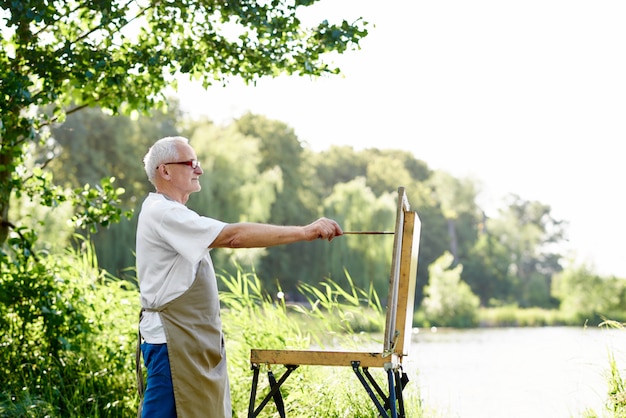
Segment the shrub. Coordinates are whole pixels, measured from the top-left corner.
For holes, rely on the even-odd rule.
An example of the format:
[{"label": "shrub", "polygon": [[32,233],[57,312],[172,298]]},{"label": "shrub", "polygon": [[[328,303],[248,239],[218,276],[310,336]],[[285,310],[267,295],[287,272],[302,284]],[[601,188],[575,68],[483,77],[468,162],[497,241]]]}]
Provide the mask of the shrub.
[{"label": "shrub", "polygon": [[14,251],[12,255],[3,252],[1,262],[4,267],[0,273],[0,292],[3,296],[0,305],[3,320],[0,324],[0,367],[9,373],[0,373],[0,385],[3,389],[3,395],[0,399],[0,416],[28,416],[71,417],[128,416],[135,403],[134,381],[128,371],[133,369],[132,365],[138,303],[136,287],[113,279],[98,269],[93,248],[84,241],[80,251],[70,251],[63,257]]},{"label": "shrub", "polygon": [[430,325],[465,328],[477,325],[477,315],[480,302],[478,297],[473,294],[469,285],[461,280],[462,265],[449,269],[452,262],[452,254],[445,253],[429,267],[430,282],[424,289],[425,296],[421,306]]}]

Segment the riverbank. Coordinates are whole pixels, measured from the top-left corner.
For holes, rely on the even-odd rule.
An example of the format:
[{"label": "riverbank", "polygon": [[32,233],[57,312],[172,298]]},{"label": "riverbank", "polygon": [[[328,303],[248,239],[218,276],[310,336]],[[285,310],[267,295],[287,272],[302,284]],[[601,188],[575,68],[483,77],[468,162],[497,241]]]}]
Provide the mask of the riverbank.
[{"label": "riverbank", "polygon": [[[564,312],[558,309],[530,308],[523,308],[513,305],[507,305],[503,306],[486,308],[484,307],[478,308],[471,320],[463,321],[468,324],[472,324],[467,328],[502,327],[531,327],[554,326],[572,326],[576,327],[585,326],[597,326],[610,320],[622,322],[626,322],[626,312],[613,313],[609,316],[604,316],[601,314],[597,314],[590,316],[583,316],[577,313]],[[435,323],[421,311],[417,311],[413,317],[413,323],[415,327],[424,328],[430,328],[431,326],[442,327],[448,326],[448,324],[443,324]]]}]

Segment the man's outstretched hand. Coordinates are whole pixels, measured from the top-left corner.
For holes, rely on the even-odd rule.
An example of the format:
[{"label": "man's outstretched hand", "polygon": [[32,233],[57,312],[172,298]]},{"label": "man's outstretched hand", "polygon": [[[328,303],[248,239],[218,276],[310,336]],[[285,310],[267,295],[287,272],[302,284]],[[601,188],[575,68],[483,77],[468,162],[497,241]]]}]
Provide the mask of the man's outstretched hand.
[{"label": "man's outstretched hand", "polygon": [[343,231],[337,222],[331,219],[323,217],[304,227],[306,236],[308,241],[319,239],[326,239],[330,242],[334,237],[343,235]]}]

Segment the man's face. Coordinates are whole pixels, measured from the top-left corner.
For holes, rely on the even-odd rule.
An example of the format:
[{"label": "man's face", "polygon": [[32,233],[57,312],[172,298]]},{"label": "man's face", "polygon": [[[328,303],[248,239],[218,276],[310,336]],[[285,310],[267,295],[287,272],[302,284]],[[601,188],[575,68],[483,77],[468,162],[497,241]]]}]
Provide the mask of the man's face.
[{"label": "man's face", "polygon": [[203,171],[198,163],[195,169],[189,164],[181,164],[185,162],[197,161],[197,157],[192,147],[187,144],[178,144],[178,150],[180,157],[176,164],[171,163],[166,166],[171,176],[172,187],[187,195],[201,190],[201,186],[199,182],[199,178]]}]

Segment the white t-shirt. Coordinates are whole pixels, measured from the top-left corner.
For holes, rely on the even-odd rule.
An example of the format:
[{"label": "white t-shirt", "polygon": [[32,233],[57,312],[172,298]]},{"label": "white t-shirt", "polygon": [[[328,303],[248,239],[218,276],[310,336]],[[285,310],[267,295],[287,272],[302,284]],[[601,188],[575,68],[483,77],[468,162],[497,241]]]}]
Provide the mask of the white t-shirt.
[{"label": "white t-shirt", "polygon": [[[181,203],[171,200],[160,194],[150,193],[143,203],[138,219],[136,242],[136,263],[141,295],[141,305],[146,308],[157,308],[183,294],[193,283],[199,263],[205,257],[210,264],[209,247],[227,223],[201,216]],[[157,312],[144,312],[144,317],[140,325],[142,335],[146,342],[154,344],[166,343],[164,329]]]}]

